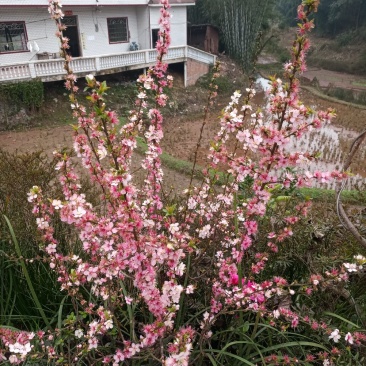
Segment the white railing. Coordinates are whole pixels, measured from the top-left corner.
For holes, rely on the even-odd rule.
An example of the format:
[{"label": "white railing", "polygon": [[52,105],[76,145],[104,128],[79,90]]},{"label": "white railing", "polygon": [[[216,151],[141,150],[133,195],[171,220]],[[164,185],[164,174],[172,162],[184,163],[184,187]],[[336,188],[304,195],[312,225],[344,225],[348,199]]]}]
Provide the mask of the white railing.
[{"label": "white railing", "polygon": [[74,70],[76,71],[74,72],[89,72],[93,70],[96,70],[96,63],[97,61],[95,57],[91,58],[78,58],[71,61],[71,69]]},{"label": "white railing", "polygon": [[[71,68],[75,74],[97,73],[102,71],[106,72],[130,66],[143,68],[151,65],[155,62],[157,55],[156,50],[151,49],[124,53],[98,56],[94,57],[84,57],[76,58],[71,61]],[[19,63],[0,65],[0,83],[5,82],[23,80],[29,80],[33,78],[39,78],[44,81],[55,79],[62,79],[65,72],[63,59],[51,59],[49,60],[42,60]],[[180,47],[171,47],[163,60],[170,62],[180,62],[185,61],[187,57],[208,64],[214,64],[216,56],[188,46],[182,46]]]},{"label": "white railing", "polygon": [[217,57],[211,54],[192,47],[187,47],[187,57],[199,61],[204,62],[202,63],[214,64]]},{"label": "white railing", "polygon": [[7,80],[12,80],[27,79],[32,78],[32,76],[30,70],[29,64],[28,63],[26,64],[8,65],[0,66],[0,81]]},{"label": "white railing", "polygon": [[[113,69],[121,67],[126,67],[126,66],[142,64],[142,65],[146,63],[145,58],[145,52],[139,51],[134,51],[134,52],[112,55],[100,56],[100,69],[103,70]],[[94,71],[100,71],[99,69]]]},{"label": "white railing", "polygon": [[44,60],[37,62],[33,62],[35,73],[35,77],[41,78],[42,77],[47,76],[51,76],[63,74],[65,73],[64,66],[64,61],[61,59],[57,60]]}]

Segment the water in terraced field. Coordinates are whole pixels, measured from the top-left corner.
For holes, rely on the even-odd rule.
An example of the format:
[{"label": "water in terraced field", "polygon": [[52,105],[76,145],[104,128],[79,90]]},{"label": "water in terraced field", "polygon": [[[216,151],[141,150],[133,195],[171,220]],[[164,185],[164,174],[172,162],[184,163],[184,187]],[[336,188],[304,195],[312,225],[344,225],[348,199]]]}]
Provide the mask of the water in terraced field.
[{"label": "water in terraced field", "polygon": [[[357,132],[338,126],[330,124],[324,125],[321,129],[316,129],[298,139],[293,139],[289,147],[289,151],[300,151],[320,154],[320,158],[316,162],[312,162],[309,167],[305,167],[310,171],[318,170],[325,171],[340,170],[346,157],[353,140],[358,136]],[[364,188],[366,184],[366,143],[358,152],[351,167],[351,171],[352,175],[348,178],[346,185],[346,189]],[[258,89],[267,90],[270,84],[268,79],[260,77],[257,80]],[[321,186],[325,188],[334,188],[335,183],[331,183],[325,186]],[[316,105],[311,107],[317,109]]]}]

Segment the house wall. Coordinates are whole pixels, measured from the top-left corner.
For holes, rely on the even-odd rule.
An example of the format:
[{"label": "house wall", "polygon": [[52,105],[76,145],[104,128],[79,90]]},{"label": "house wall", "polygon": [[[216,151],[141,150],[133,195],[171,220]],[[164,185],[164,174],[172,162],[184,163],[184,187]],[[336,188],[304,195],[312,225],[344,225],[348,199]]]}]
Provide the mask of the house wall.
[{"label": "house wall", "polygon": [[149,8],[147,7],[136,7],[136,12],[138,28],[138,36],[137,36],[139,43],[140,49],[147,49],[151,48],[150,45],[150,29]]},{"label": "house wall", "polygon": [[[122,52],[128,52],[131,41],[138,41],[138,27],[136,13],[136,7],[122,6],[124,7],[98,7],[97,11],[95,7],[87,8],[73,8],[73,13],[78,16],[80,35],[84,42],[83,43],[82,56],[86,57],[106,54],[110,54]],[[113,17],[127,17],[130,36],[129,42],[123,43],[109,44],[107,21],[106,19]],[[67,11],[67,7],[64,7],[63,11]],[[96,23],[98,26],[98,31],[96,31]]]},{"label": "house wall", "polygon": [[204,43],[204,50],[207,52],[218,55],[219,51],[219,34],[218,30],[211,26],[207,26],[207,28]]},{"label": "house wall", "polygon": [[[171,46],[182,46],[187,44],[187,6],[172,6],[169,10],[172,15],[171,19]],[[154,29],[159,28],[160,7],[150,7],[150,30]]]},{"label": "house wall", "polygon": [[[120,6],[116,7],[112,6],[98,7],[98,11],[95,7],[70,7],[64,6],[63,11],[72,10],[73,14],[78,16],[79,35],[81,46],[81,55],[85,57],[123,52],[128,52],[131,40],[139,43],[141,49],[146,48],[150,48],[150,37],[148,8],[145,6]],[[2,7],[0,11],[0,21],[25,21],[28,38],[29,41],[36,41],[39,47],[39,52],[59,53],[59,45],[55,35],[56,28],[54,22],[50,18],[46,7],[16,8],[7,9]],[[130,34],[130,41],[125,43],[109,44],[108,36],[107,17],[128,17],[128,22]],[[31,52],[0,53],[0,64],[38,60],[35,51]],[[96,28],[97,23],[98,31]]]},{"label": "house wall", "polygon": [[[58,52],[59,49],[56,37],[54,35],[56,30],[54,22],[50,18],[46,7],[40,8],[19,8],[7,9],[1,8],[0,13],[0,21],[25,21],[26,30],[29,41],[36,41],[40,49],[40,52]],[[37,60],[36,52],[18,52],[16,53],[0,53],[0,63],[8,63],[30,61]]]}]

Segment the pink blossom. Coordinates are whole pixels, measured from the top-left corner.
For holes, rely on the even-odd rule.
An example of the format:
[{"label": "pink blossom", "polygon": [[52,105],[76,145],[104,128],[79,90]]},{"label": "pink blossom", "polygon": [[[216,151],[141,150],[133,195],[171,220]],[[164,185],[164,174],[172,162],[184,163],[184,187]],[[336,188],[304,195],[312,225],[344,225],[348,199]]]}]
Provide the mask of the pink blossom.
[{"label": "pink blossom", "polygon": [[[309,46],[305,36],[314,25],[308,19],[307,8],[300,5],[298,15],[301,22],[292,59],[284,65],[287,81],[273,78],[264,112],[254,110],[252,103],[255,92],[252,84],[243,92],[235,91],[219,122],[219,130],[210,148],[207,169],[203,171],[203,183],[196,186],[192,178],[181,200],[167,205],[163,188],[164,174],[161,161],[164,119],[162,108],[169,102],[166,88],[172,85],[173,78],[167,75],[167,64],[163,61],[171,41],[169,0],[161,0],[156,64],[137,80],[136,101],[125,123],[121,128],[117,113],[108,109],[104,84],[97,81],[93,75],[87,75],[88,106],[83,106],[77,94],[76,77],[69,66],[71,58],[67,56],[68,40],[63,35],[61,3],[50,0],[50,11],[57,24],[58,34],[65,57],[66,81],[75,123],[74,149],[81,165],[75,170],[73,160],[64,153],[55,153],[62,192],[57,199],[44,197],[41,188],[33,187],[28,194],[50,265],[55,271],[62,290],[75,300],[78,316],[66,325],[68,332],[78,339],[76,346],[78,356],[93,350],[101,362],[116,365],[137,358],[144,359],[146,351],[159,356],[164,365],[189,365],[192,346],[202,341],[203,347],[213,335],[215,323],[222,315],[229,316],[238,312],[254,312],[285,330],[289,327],[298,327],[301,317],[289,307],[272,308],[272,298],[293,295],[296,284],[291,284],[283,277],[264,278],[269,260],[293,234],[294,227],[308,213],[310,202],[299,203],[292,209],[281,195],[287,189],[344,178],[343,173],[318,171],[304,173],[298,167],[317,158],[305,151],[289,152],[286,148],[291,140],[329,122],[334,116],[333,111],[313,112],[299,101],[299,83],[295,73],[306,69],[305,53]],[[180,307],[188,309],[185,299],[194,300],[190,295],[194,291],[201,296],[208,289],[208,308],[196,330],[183,326],[185,319],[180,318]],[[315,273],[309,277],[297,292],[310,295],[328,281],[347,281],[351,263],[338,271],[330,271],[324,276]],[[132,161],[137,144],[137,135],[142,137],[148,146],[142,157],[143,184],[136,186]],[[98,202],[94,206],[82,192],[79,170],[86,172],[97,188],[94,199]],[[57,243],[53,226],[55,216],[71,227],[70,243]],[[326,323],[309,320],[305,320],[316,332],[322,332],[337,342],[340,333],[331,332]],[[191,277],[192,266],[198,263],[209,263],[210,278]],[[15,338],[10,343],[14,352],[27,350],[32,340],[19,341]],[[50,333],[48,352],[55,360],[62,357],[53,343],[59,338]],[[214,79],[218,77],[217,67],[209,87],[208,109],[218,91]],[[218,187],[218,170],[226,170],[225,185]],[[350,344],[363,341],[362,337],[348,334],[345,340]],[[283,355],[283,363],[299,363],[296,358]],[[119,323],[121,313],[128,315],[130,320]],[[76,240],[80,242],[80,253],[74,254]],[[271,362],[278,362],[277,355],[271,355]],[[325,360],[329,355],[324,353],[320,359]],[[281,210],[287,214],[276,217]]]},{"label": "pink blossom", "polygon": [[345,341],[352,345],[354,343],[354,339],[351,333],[349,331],[345,336]]}]

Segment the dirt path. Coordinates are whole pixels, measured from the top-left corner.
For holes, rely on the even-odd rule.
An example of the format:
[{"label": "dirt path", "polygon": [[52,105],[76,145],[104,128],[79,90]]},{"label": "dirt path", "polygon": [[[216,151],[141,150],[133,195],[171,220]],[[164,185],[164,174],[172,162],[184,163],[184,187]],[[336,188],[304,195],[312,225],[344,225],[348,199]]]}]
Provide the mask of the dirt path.
[{"label": "dirt path", "polygon": [[43,150],[48,156],[52,156],[52,152],[57,149],[64,147],[72,147],[72,131],[70,126],[62,126],[58,127],[39,129],[31,129],[23,131],[18,131],[0,132],[0,147],[9,152],[16,152],[25,153],[39,150]]},{"label": "dirt path", "polygon": [[[325,110],[330,107],[336,109],[338,116],[333,124],[339,129],[331,128],[311,137],[319,145],[325,162],[332,162],[339,167],[356,133],[361,131],[365,128],[366,110],[359,110],[346,105],[323,100],[306,91],[302,91],[301,96],[306,105],[310,105],[319,110]],[[51,157],[53,151],[62,147],[72,147],[72,128],[68,126],[41,128],[21,131],[0,132],[0,148],[10,152],[30,152],[38,150],[42,150]],[[194,119],[187,118],[187,115],[170,116],[164,120],[164,129],[163,150],[174,157],[187,161],[193,161],[195,149],[200,132],[202,122],[201,117],[203,113],[196,113]],[[213,112],[210,117],[203,132],[203,137],[197,157],[199,165],[204,166],[210,143],[219,127],[218,118],[219,113]],[[188,186],[189,178],[185,175],[164,167],[165,181],[164,189],[168,191],[180,192]],[[366,152],[359,154],[355,160],[354,171],[366,178],[366,166],[365,162]],[[134,174],[141,185],[143,184],[144,172],[138,169],[139,165],[139,159],[135,160],[133,168]],[[264,105],[264,93],[258,93],[254,101],[255,108]],[[218,109],[224,108],[226,101],[218,97]],[[336,73],[326,72],[328,79],[334,80]],[[344,78],[344,83],[354,79],[350,76],[341,74]],[[191,111],[196,100],[191,100],[187,107]],[[308,71],[316,73],[316,70]]]},{"label": "dirt path", "polygon": [[[55,150],[66,147],[67,148],[71,148],[73,143],[72,136],[72,128],[69,126],[62,126],[58,127],[43,129],[31,129],[24,131],[20,131],[0,132],[0,147],[6,151],[24,153],[33,152],[39,150],[43,150],[50,158]],[[189,177],[166,167],[163,167],[164,175],[164,183],[163,188],[165,193],[180,194],[189,184]],[[137,184],[142,185],[144,178],[144,172],[140,167],[141,156],[137,155],[136,159],[134,159],[132,168]],[[195,180],[194,182],[197,186],[199,182]]]}]

